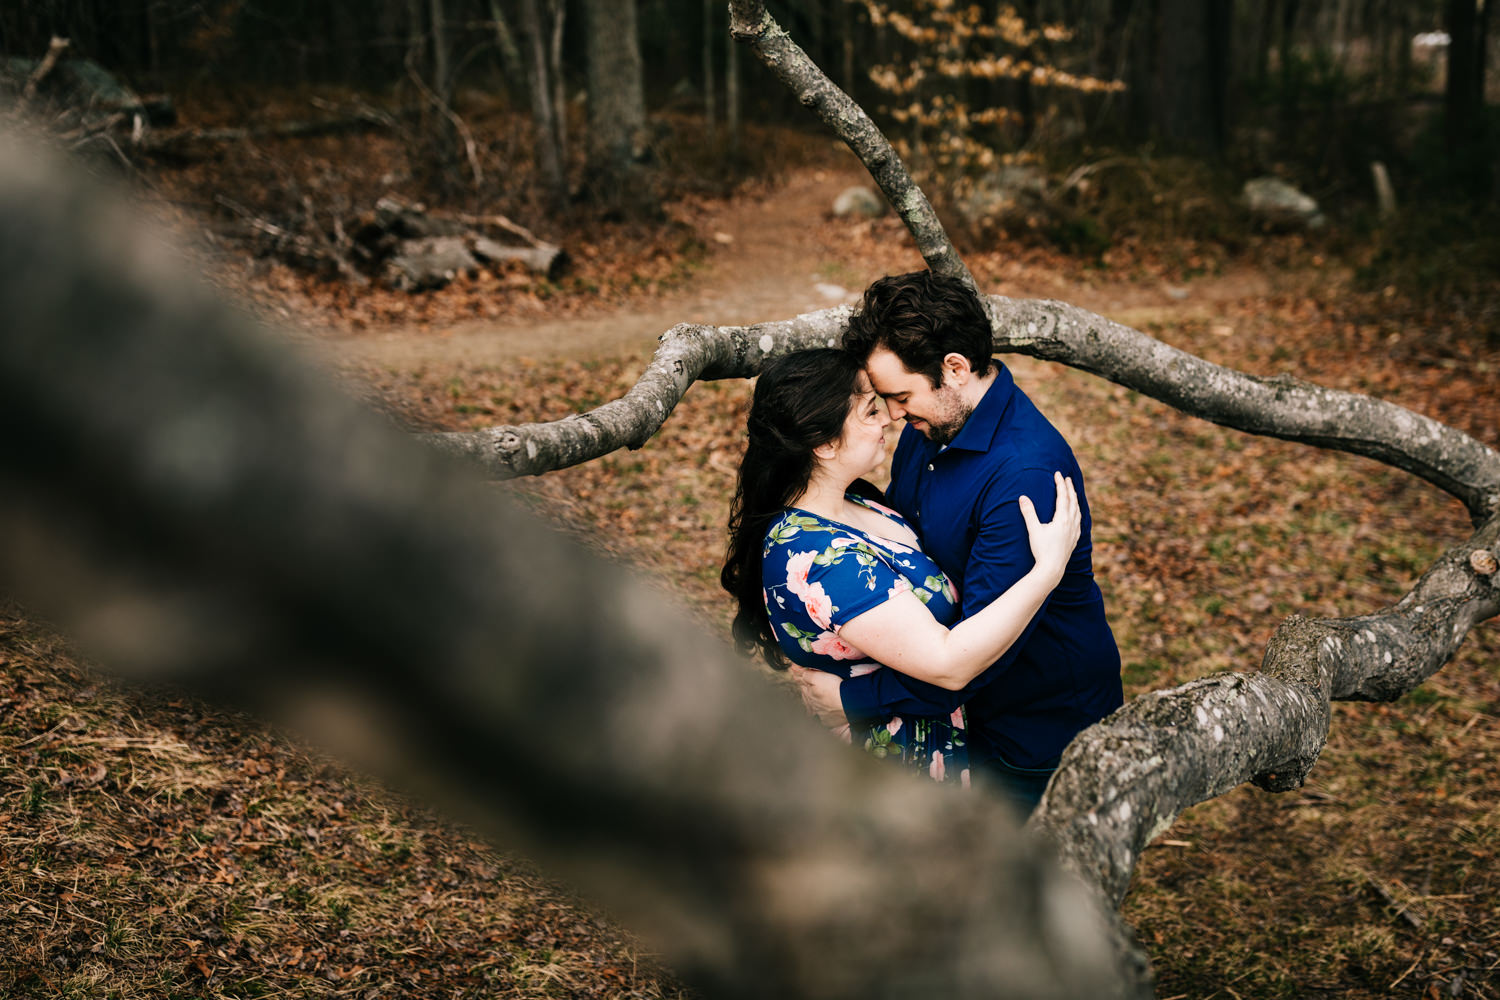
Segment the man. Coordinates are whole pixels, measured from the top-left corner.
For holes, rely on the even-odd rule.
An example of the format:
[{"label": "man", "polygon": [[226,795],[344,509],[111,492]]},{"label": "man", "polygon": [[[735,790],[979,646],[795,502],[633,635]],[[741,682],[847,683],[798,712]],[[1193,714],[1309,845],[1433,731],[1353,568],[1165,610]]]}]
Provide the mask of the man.
[{"label": "man", "polygon": [[925,272],[882,278],[871,285],[845,336],[844,347],[862,357],[873,387],[886,400],[892,419],[907,418],[894,458],[888,501],[916,528],[925,550],[960,588],[963,618],[969,617],[1019,580],[1034,563],[1017,498],[1028,495],[1042,520],[1050,520],[1055,502],[1054,472],[1060,471],[1075,483],[1083,517],[1082,533],[1062,581],[1017,642],[963,691],[951,692],[886,669],[843,681],[819,671],[798,671],[805,701],[828,722],[882,720],[893,714],[940,715],[966,703],[971,766],[976,780],[995,784],[1029,812],[1039,800],[1066,744],[1079,732],[1123,704],[1119,655],[1092,572],[1089,510],[1081,473],[1068,444],[1016,385],[1008,369],[992,359],[991,327],[983,305],[964,282]]}]

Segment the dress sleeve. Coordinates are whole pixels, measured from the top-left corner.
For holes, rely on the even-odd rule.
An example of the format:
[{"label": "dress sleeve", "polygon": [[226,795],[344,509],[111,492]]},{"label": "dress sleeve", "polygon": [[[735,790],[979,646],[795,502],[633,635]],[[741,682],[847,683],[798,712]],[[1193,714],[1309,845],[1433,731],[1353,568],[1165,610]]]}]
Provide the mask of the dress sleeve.
[{"label": "dress sleeve", "polygon": [[862,542],[852,536],[836,538],[809,566],[805,588],[799,595],[813,621],[821,627],[835,631],[854,618],[882,604],[909,587],[894,569]]}]

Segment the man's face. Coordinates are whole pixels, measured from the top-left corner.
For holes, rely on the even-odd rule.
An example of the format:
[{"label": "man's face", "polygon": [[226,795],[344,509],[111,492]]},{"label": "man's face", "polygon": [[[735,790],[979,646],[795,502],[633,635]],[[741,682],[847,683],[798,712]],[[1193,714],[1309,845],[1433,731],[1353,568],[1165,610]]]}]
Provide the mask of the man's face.
[{"label": "man's face", "polygon": [[958,387],[952,383],[952,376],[945,366],[943,384],[935,389],[924,375],[908,370],[894,353],[884,348],[877,348],[869,355],[865,369],[876,392],[886,400],[888,410],[893,420],[902,418],[936,444],[945,445],[955,437],[972,411],[972,406],[966,404]]}]

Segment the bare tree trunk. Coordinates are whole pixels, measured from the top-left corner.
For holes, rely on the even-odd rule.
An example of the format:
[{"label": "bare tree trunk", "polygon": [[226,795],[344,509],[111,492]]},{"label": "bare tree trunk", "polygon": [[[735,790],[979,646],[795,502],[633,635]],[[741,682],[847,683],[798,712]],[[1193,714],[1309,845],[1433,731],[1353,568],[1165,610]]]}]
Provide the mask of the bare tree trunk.
[{"label": "bare tree trunk", "polygon": [[[561,206],[567,199],[567,184],[563,162],[557,139],[559,130],[556,118],[561,109],[555,107],[552,100],[553,90],[546,44],[538,8],[538,0],[520,0],[522,29],[526,35],[528,78],[528,89],[531,101],[533,122],[534,160],[548,199],[553,206]],[[491,0],[491,5],[498,13],[498,0]]]},{"label": "bare tree trunk", "polygon": [[710,143],[715,142],[716,124],[714,54],[717,42],[723,37],[717,30],[715,20],[715,12],[718,6],[715,0],[704,0],[702,8],[703,28],[702,62],[703,70],[703,92],[706,134]]},{"label": "bare tree trunk", "polygon": [[843,2],[836,2],[840,29],[839,34],[841,58],[841,88],[852,97],[855,92],[855,43],[854,34],[856,22],[850,11],[850,4]]},{"label": "bare tree trunk", "polygon": [[432,52],[432,88],[444,105],[451,105],[452,89],[453,82],[450,77],[449,55],[444,0],[427,0],[429,6]]},{"label": "bare tree trunk", "polygon": [[1230,63],[1230,15],[1221,0],[1154,0],[1157,10],[1157,30],[1149,36],[1150,80],[1150,128],[1154,135],[1171,143],[1210,152],[1221,150],[1226,133],[1228,68]]},{"label": "bare tree trunk", "polygon": [[1479,193],[1486,184],[1490,175],[1490,165],[1484,160],[1483,69],[1480,55],[1483,50],[1479,29],[1481,24],[1477,0],[1446,0],[1446,25],[1450,40],[1448,47],[1447,78],[1445,90],[1445,135],[1449,159],[1458,182],[1471,193]]},{"label": "bare tree trunk", "polygon": [[738,160],[740,152],[740,73],[738,53],[738,46],[731,36],[726,51],[725,86],[725,110],[728,154],[732,160]]},{"label": "bare tree trunk", "polygon": [[[470,163],[476,184],[481,176],[476,150],[472,137],[462,134],[461,123],[451,106],[445,17],[441,7],[443,0],[408,0],[410,38],[405,62],[408,78],[418,93],[422,110],[416,135],[408,143],[408,156],[414,172],[422,183],[441,192],[453,190],[461,183],[458,172],[464,144],[468,149]],[[425,37],[424,27],[433,37]],[[424,16],[424,1],[428,5]]]},{"label": "bare tree trunk", "polygon": [[568,163],[569,135],[566,87],[566,76],[563,60],[563,46],[566,15],[566,0],[546,0],[551,26],[550,69],[553,85],[553,118],[556,134],[555,140],[559,159],[566,174]]},{"label": "bare tree trunk", "polygon": [[597,196],[605,203],[623,207],[640,203],[646,195],[642,165],[647,151],[643,75],[637,28],[636,0],[587,0],[589,106],[589,144],[590,180]]},{"label": "bare tree trunk", "polygon": [[501,8],[498,0],[489,0],[489,13],[504,78],[511,93],[516,94],[527,91],[528,87],[526,64],[522,57],[513,32]]}]

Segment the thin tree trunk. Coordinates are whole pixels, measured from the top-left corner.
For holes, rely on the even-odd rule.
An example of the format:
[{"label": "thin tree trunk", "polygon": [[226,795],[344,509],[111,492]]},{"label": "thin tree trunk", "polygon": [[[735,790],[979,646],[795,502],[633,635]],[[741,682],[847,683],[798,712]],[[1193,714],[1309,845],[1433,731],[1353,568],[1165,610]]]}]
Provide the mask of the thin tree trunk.
[{"label": "thin tree trunk", "polygon": [[494,32],[503,75],[512,93],[518,94],[526,91],[528,85],[525,64],[508,21],[503,14],[498,0],[488,0],[491,25]]},{"label": "thin tree trunk", "polygon": [[1395,94],[1398,100],[1405,100],[1410,94],[1413,75],[1413,55],[1412,40],[1415,32],[1412,12],[1405,0],[1391,0],[1391,16],[1394,34],[1392,41],[1393,70]]},{"label": "thin tree trunk", "polygon": [[716,20],[714,15],[718,5],[715,0],[704,0],[702,8],[703,24],[702,44],[703,94],[706,132],[709,141],[713,143],[716,127],[714,53],[717,41],[723,36],[717,31]]},{"label": "thin tree trunk", "polygon": [[449,78],[449,58],[444,0],[428,0],[432,42],[433,67],[432,78],[433,89],[445,106],[450,104],[452,82]]},{"label": "thin tree trunk", "polygon": [[617,207],[636,200],[639,166],[645,152],[645,119],[643,69],[638,38],[635,0],[587,0],[587,16],[589,100],[589,139],[590,181],[598,198]]},{"label": "thin tree trunk", "polygon": [[726,52],[725,83],[725,110],[728,153],[731,159],[737,160],[739,156],[740,140],[740,74],[738,54],[738,46],[731,35]]},{"label": "thin tree trunk", "polygon": [[857,22],[851,13],[850,4],[839,1],[836,6],[839,19],[839,36],[841,51],[841,88],[853,98],[855,97],[855,43],[854,34]]},{"label": "thin tree trunk", "polygon": [[[533,120],[534,160],[548,198],[555,207],[566,200],[566,180],[557,139],[556,109],[552,102],[552,86],[549,77],[547,51],[537,4],[539,0],[519,0],[522,29],[526,36],[528,84]],[[498,15],[498,0],[490,0],[492,10]]]},{"label": "thin tree trunk", "polygon": [[1151,104],[1152,132],[1170,142],[1214,153],[1222,148],[1226,127],[1227,73],[1230,49],[1229,14],[1220,0],[1159,0],[1159,32],[1154,36],[1152,57],[1156,68]]},{"label": "thin tree trunk", "polygon": [[553,118],[558,156],[565,174],[567,169],[569,140],[568,135],[566,77],[562,55],[566,14],[566,0],[548,0],[548,10],[551,22],[550,70],[553,87]]},{"label": "thin tree trunk", "polygon": [[1446,11],[1447,30],[1450,37],[1445,94],[1445,133],[1448,156],[1461,184],[1472,190],[1476,187],[1481,165],[1477,161],[1482,148],[1482,95],[1475,87],[1483,75],[1478,59],[1480,48],[1478,35],[1479,21],[1476,0],[1447,0]]},{"label": "thin tree trunk", "polygon": [[1491,15],[1495,0],[1488,0],[1479,6],[1477,13],[1473,91],[1479,111],[1481,127],[1484,122],[1484,109],[1486,105],[1486,81],[1488,66],[1488,40]]}]

